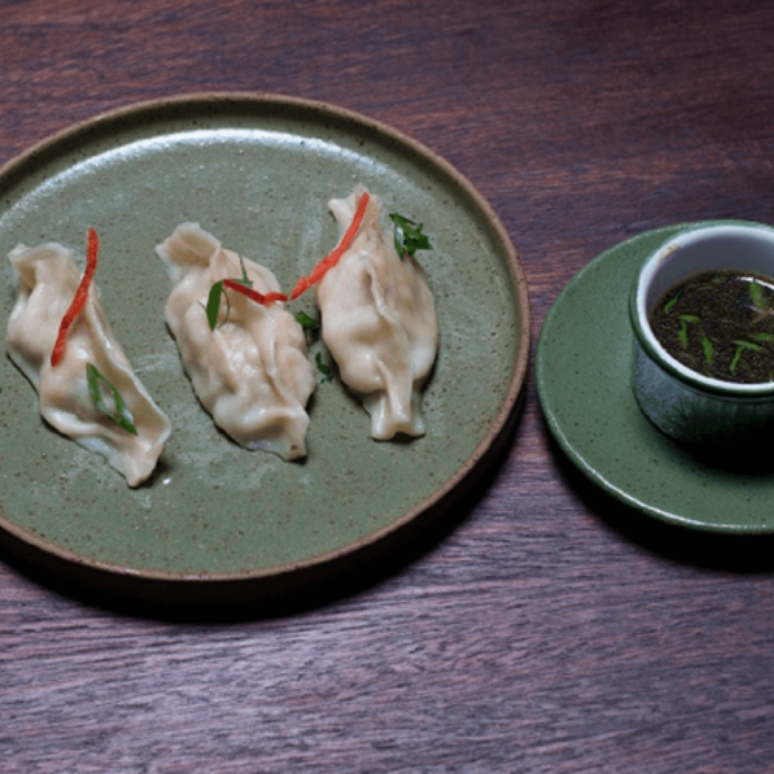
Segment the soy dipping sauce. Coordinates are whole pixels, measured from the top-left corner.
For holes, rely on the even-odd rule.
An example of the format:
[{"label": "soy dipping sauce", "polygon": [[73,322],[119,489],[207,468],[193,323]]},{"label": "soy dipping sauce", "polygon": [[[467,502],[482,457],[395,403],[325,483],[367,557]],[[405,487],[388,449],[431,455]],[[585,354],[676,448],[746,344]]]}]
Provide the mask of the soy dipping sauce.
[{"label": "soy dipping sauce", "polygon": [[774,279],[737,270],[718,270],[694,274],[671,288],[654,305],[648,314],[652,331],[663,347],[676,359],[692,370],[711,378],[744,384],[774,381]]}]

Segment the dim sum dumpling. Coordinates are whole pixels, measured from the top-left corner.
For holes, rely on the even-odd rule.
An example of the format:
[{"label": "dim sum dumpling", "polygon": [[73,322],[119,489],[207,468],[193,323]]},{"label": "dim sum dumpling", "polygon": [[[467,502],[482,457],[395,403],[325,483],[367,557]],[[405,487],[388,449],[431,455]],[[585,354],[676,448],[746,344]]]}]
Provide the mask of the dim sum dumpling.
[{"label": "dim sum dumpling", "polygon": [[260,304],[232,290],[224,290],[217,327],[211,331],[205,310],[212,285],[226,279],[240,279],[244,270],[254,290],[262,294],[280,291],[279,284],[269,269],[222,247],[216,238],[194,223],[183,223],[156,249],[174,283],[165,310],[167,323],[178,344],[183,363],[202,404],[212,415],[217,425],[244,448],[268,450],[289,461],[306,455],[306,434],[310,419],[304,407],[316,386],[313,369],[306,357],[306,344],[302,328],[282,303]]},{"label": "dim sum dumpling", "polygon": [[[323,340],[336,361],[343,381],[361,397],[364,406],[370,414],[372,438],[390,441],[398,432],[417,437],[425,433],[422,411],[422,388],[431,370],[437,353],[438,333],[434,301],[423,272],[417,261],[409,255],[402,258],[397,254],[392,237],[384,234],[380,223],[381,203],[379,197],[371,195],[362,224],[351,245],[323,278],[317,288],[317,300],[321,311]],[[348,198],[330,200],[329,205],[343,236],[353,220],[360,198],[366,190],[359,184]]]},{"label": "dim sum dumpling", "polygon": [[[135,487],[147,479],[154,469],[170,433],[170,422],[152,399],[135,374],[125,354],[115,338],[100,302],[98,287],[92,282],[84,309],[73,323],[61,362],[52,368],[51,357],[62,319],[74,296],[81,278],[71,251],[56,243],[48,243],[35,247],[17,246],[8,256],[19,276],[18,296],[8,322],[7,343],[9,357],[35,387],[39,395],[41,414],[50,425],[82,446],[105,457],[111,466],[124,475],[129,486]],[[115,387],[131,413],[137,435],[124,429],[96,407],[90,395],[86,371],[87,364],[91,364]]]}]

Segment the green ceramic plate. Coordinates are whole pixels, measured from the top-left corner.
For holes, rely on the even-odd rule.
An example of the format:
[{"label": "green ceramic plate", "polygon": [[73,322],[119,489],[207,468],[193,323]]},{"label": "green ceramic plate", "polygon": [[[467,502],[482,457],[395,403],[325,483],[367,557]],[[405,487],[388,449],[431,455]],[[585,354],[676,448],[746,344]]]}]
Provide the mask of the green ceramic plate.
[{"label": "green ceramic plate", "polygon": [[641,263],[657,246],[690,223],[644,233],[603,253],[571,280],[554,303],[542,327],[536,352],[536,375],[539,398],[550,430],[563,450],[584,474],[614,497],[644,513],[672,523],[706,531],[744,533],[765,533],[774,531],[774,474],[743,475],[700,462],[656,429],[641,413],[632,390],[633,337],[628,314],[628,294]]},{"label": "green ceramic plate", "polygon": [[[83,251],[87,227],[95,227],[102,241],[97,281],[114,330],[143,381],[173,422],[173,432],[156,474],[147,485],[132,491],[104,461],[56,434],[39,419],[36,393],[6,357],[0,366],[0,525],[25,542],[87,566],[154,579],[256,579],[324,563],[395,532],[456,488],[502,432],[518,401],[527,364],[529,316],[524,278],[506,232],[486,202],[460,174],[422,146],[379,123],[323,104],[269,95],[193,95],[130,107],[82,123],[39,145],[0,171],[0,253],[6,255],[19,241],[30,245],[53,240]],[[383,197],[386,209],[423,221],[436,249],[421,256],[437,301],[441,340],[437,367],[426,392],[427,436],[412,443],[376,443],[369,437],[370,419],[337,380],[319,385],[312,402],[307,461],[290,464],[264,452],[245,452],[219,433],[196,400],[162,316],[171,282],[153,249],[183,220],[197,221],[227,246],[268,265],[287,288],[335,244],[338,232],[326,206],[330,198],[348,195],[358,180]],[[15,282],[8,262],[2,267],[4,326],[15,296]],[[312,311],[312,293],[293,303],[296,310]]]}]

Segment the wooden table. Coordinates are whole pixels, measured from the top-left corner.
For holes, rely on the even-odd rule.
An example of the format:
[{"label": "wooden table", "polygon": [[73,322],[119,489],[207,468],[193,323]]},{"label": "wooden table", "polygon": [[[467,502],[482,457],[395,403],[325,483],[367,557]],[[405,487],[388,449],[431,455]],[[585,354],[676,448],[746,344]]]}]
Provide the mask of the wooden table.
[{"label": "wooden table", "polygon": [[[580,477],[550,440],[530,376],[519,428],[491,476],[443,527],[382,568],[303,606],[226,616],[157,617],[104,596],[79,594],[23,560],[5,542],[0,550],[0,771],[10,774],[46,772],[206,772],[311,771],[760,773],[774,771],[774,558],[772,538],[723,539],[672,528],[629,512]],[[762,0],[632,3],[597,0],[503,0],[354,3],[340,0],[281,2],[4,0],[0,8],[0,163],[74,121],[139,100],[197,91],[267,91],[328,101],[383,121],[425,143],[464,173],[492,204],[511,234],[529,281],[535,338],[549,306],[568,280],[602,250],[638,232],[670,223],[720,217],[774,221],[774,6]]]}]

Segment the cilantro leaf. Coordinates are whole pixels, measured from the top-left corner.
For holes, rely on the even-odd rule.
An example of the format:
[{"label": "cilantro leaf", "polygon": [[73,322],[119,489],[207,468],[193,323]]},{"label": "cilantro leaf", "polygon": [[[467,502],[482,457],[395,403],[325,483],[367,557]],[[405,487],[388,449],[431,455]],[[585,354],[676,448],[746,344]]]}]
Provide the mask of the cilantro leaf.
[{"label": "cilantro leaf", "polygon": [[418,224],[411,220],[397,213],[391,213],[389,216],[394,225],[394,242],[397,253],[401,257],[408,255],[413,257],[417,249],[430,250],[432,246],[427,236],[422,233],[423,226],[422,222]]}]

